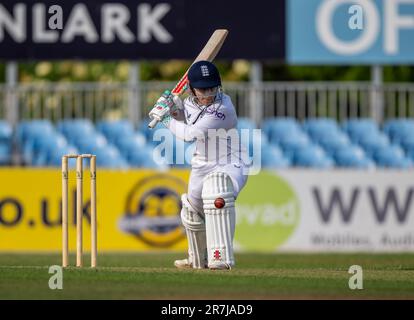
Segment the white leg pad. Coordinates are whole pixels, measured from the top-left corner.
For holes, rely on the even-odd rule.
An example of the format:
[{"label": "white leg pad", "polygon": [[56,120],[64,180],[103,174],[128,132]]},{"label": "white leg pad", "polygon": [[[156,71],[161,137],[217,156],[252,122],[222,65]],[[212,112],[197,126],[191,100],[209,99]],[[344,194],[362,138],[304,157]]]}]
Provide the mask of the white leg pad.
[{"label": "white leg pad", "polygon": [[[234,188],[230,176],[222,172],[214,172],[207,175],[204,180],[202,194],[207,236],[208,264],[209,268],[216,268],[220,269],[225,268],[229,269],[235,265],[233,247],[233,242],[235,227],[235,209]],[[224,199],[224,207],[219,206],[222,204]]]},{"label": "white leg pad", "polygon": [[205,268],[207,265],[207,257],[206,234],[206,230],[205,226],[204,217],[193,208],[189,202],[187,198],[187,194],[182,194],[182,202],[181,219],[186,231],[188,242],[189,265],[190,263],[194,269]]}]

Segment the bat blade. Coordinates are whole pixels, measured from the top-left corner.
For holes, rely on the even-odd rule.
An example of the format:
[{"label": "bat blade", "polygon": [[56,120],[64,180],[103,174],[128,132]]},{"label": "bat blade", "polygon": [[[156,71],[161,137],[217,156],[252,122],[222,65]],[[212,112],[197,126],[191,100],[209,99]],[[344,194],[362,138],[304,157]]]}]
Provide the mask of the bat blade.
[{"label": "bat blade", "polygon": [[[202,50],[193,62],[192,64],[202,60],[213,61],[216,56],[221,48],[228,34],[228,30],[224,29],[217,29],[212,35]],[[176,95],[181,95],[185,90],[187,86],[188,78],[187,80],[188,69],[186,72],[171,92]]]},{"label": "bat blade", "polygon": [[[211,36],[204,47],[200,52],[191,65],[192,65],[198,61],[202,60],[213,61],[222,47],[225,40],[229,32],[225,29],[217,29]],[[185,90],[187,86],[187,77],[188,69],[180,80],[175,87],[171,92],[176,95],[181,95]]]},{"label": "bat blade", "polygon": [[194,61],[193,63],[194,63],[201,60],[213,61],[216,56],[221,48],[228,34],[228,30],[224,29],[219,29],[214,32],[202,50]]}]

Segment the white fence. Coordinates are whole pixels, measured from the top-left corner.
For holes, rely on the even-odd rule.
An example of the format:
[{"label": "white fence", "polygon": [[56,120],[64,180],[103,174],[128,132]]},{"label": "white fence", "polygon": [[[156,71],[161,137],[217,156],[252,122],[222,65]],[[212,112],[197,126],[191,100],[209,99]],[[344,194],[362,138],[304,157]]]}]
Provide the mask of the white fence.
[{"label": "white fence", "polygon": [[[332,117],[340,121],[348,118],[359,117],[372,117],[380,122],[384,119],[398,117],[414,117],[414,84],[408,83],[393,83],[377,87],[368,82],[265,82],[257,84],[239,83],[224,83],[224,89],[232,98],[239,116],[250,117],[258,123],[264,118],[279,116],[291,116],[301,120],[308,117]],[[165,82],[142,82],[136,87],[121,83],[112,84],[92,83],[48,83],[25,85],[19,85],[11,87],[4,85],[0,87],[0,118],[7,118],[11,123],[22,119],[45,118],[54,121],[64,118],[88,118],[94,121],[101,119],[116,118],[128,118],[135,122],[146,117],[149,110],[163,90],[172,88],[175,83]]]}]

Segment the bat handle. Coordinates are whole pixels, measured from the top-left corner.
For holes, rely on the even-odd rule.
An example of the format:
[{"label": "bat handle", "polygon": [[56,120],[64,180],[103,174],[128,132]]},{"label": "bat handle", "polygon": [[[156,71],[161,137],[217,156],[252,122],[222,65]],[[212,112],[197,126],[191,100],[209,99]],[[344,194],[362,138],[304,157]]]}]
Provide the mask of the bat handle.
[{"label": "bat handle", "polygon": [[158,122],[158,120],[154,118],[155,119],[151,119],[153,120],[148,124],[148,127],[152,129],[152,128],[156,127],[155,126]]}]

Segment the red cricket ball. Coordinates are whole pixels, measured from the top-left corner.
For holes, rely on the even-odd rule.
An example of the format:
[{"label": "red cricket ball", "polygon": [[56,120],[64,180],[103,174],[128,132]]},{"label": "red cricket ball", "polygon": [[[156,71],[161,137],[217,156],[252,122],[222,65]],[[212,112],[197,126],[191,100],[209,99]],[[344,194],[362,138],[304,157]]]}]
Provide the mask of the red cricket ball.
[{"label": "red cricket ball", "polygon": [[225,206],[225,202],[223,198],[216,198],[214,202],[215,207],[219,209],[224,207]]}]

